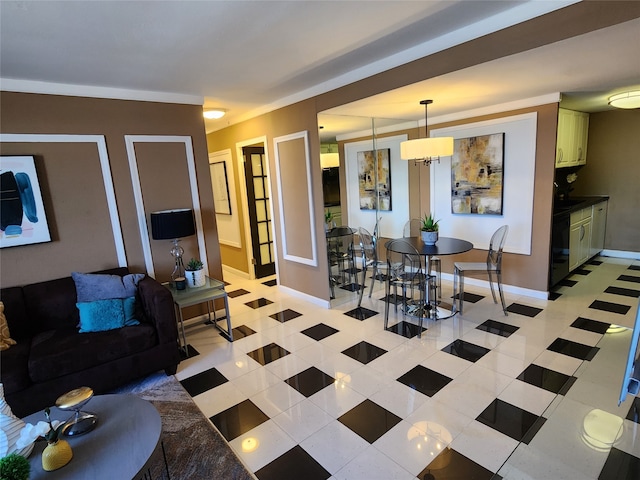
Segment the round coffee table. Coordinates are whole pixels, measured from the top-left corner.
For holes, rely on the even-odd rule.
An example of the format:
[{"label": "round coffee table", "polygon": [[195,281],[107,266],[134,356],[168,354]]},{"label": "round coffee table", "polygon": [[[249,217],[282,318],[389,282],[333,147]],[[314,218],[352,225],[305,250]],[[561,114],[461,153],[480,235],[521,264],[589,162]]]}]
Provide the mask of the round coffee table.
[{"label": "round coffee table", "polygon": [[[69,442],[73,452],[73,459],[65,466],[49,473],[42,469],[41,454],[46,445],[46,441],[37,441],[29,459],[31,467],[30,479],[81,479],[110,480],[118,478],[136,479],[143,476],[151,464],[156,452],[160,451],[160,439],[162,428],[160,415],[154,406],[149,402],[133,395],[102,395],[91,398],[91,409],[100,419],[94,430],[81,436],[64,438]],[[68,412],[52,406],[51,415],[53,420],[65,421],[70,417]],[[38,412],[22,419],[28,423],[35,424],[39,421],[45,421],[44,412]]]}]

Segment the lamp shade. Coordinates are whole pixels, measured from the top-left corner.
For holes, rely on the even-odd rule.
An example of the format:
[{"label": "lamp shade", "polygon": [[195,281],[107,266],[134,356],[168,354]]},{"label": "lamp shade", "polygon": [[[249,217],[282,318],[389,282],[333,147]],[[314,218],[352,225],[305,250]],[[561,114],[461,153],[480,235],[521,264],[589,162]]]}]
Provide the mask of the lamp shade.
[{"label": "lamp shade", "polygon": [[153,212],[150,215],[151,219],[152,235],[153,239],[157,240],[168,239],[175,239],[190,236],[195,234],[194,214],[192,209],[178,209],[174,210],[168,210]]},{"label": "lamp shade", "polygon": [[400,151],[401,159],[406,160],[420,160],[438,157],[451,156],[453,153],[453,137],[434,137],[432,138],[424,138],[405,141],[400,144]]}]

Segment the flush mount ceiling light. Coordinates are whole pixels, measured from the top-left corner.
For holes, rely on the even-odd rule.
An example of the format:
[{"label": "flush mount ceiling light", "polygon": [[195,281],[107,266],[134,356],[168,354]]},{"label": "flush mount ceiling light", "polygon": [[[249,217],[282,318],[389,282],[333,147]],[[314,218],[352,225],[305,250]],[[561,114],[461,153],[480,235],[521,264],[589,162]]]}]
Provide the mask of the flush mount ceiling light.
[{"label": "flush mount ceiling light", "polygon": [[609,98],[608,104],[612,106],[617,108],[630,109],[640,108],[640,89],[635,91],[630,91],[617,94],[610,97]]},{"label": "flush mount ceiling light", "polygon": [[208,110],[205,110],[203,114],[204,118],[211,119],[219,119],[221,118],[225,115],[226,111],[222,109],[212,109]]},{"label": "flush mount ceiling light", "polygon": [[428,116],[427,109],[429,104],[433,103],[433,100],[423,100],[419,103],[425,106],[425,128],[426,138],[417,139],[401,142],[400,147],[402,160],[413,160],[416,164],[421,162],[428,166],[433,161],[440,161],[440,157],[449,156],[453,155],[453,137],[442,137],[428,138]]}]

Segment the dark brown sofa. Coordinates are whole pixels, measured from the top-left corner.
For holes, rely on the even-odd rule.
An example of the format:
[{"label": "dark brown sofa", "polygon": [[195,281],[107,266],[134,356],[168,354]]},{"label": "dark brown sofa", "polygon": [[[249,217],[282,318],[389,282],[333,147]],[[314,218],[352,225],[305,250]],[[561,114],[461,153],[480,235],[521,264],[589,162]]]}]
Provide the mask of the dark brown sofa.
[{"label": "dark brown sofa", "polygon": [[[169,374],[175,373],[180,357],[174,308],[171,293],[153,278],[146,276],[138,283],[136,298],[140,311],[140,324],[106,331],[79,333],[79,312],[76,306],[76,288],[72,276],[23,286],[0,289],[0,294],[11,335],[17,344],[0,353],[0,379],[4,387],[5,398],[15,415],[21,417],[53,405],[61,394],[81,386],[90,386],[96,395],[106,392],[133,380],[163,369]],[[127,267],[97,272],[123,276],[129,273]]]}]

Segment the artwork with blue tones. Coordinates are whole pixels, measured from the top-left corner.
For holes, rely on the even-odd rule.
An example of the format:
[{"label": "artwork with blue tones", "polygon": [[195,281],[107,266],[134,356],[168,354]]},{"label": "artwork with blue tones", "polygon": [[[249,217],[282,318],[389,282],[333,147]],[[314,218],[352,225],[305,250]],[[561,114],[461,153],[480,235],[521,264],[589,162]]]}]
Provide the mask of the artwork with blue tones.
[{"label": "artwork with blue tones", "polygon": [[1,156],[0,161],[0,248],[47,242],[51,240],[33,156]]}]

